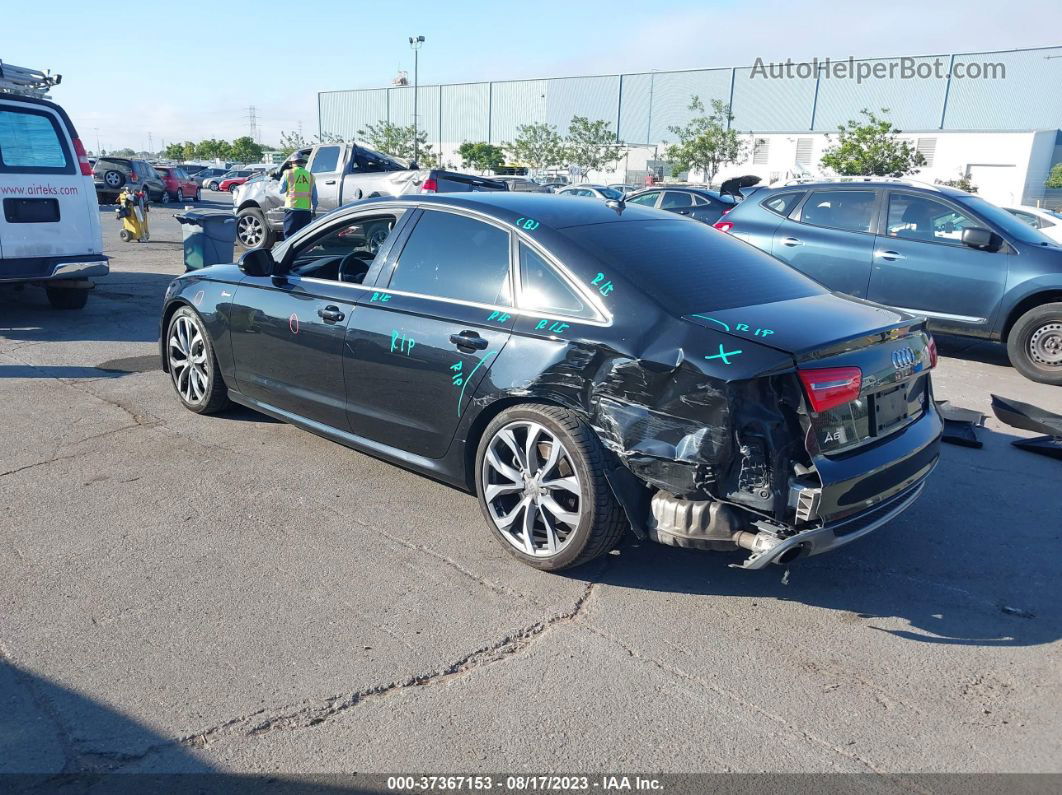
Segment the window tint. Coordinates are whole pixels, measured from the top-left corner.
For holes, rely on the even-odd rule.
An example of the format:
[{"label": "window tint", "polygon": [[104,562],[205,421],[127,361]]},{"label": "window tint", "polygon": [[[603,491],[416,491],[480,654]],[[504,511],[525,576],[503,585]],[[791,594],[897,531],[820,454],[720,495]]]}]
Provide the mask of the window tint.
[{"label": "window tint", "polygon": [[890,193],[887,227],[887,234],[892,237],[946,243],[961,245],[962,231],[968,227],[984,226],[981,223],[945,204],[926,197],[897,193]]},{"label": "window tint", "polygon": [[1034,228],[1041,228],[1040,220],[1035,216],[1027,212],[1016,210],[1009,210],[1013,215]]},{"label": "window tint", "polygon": [[788,216],[789,214],[805,194],[804,192],[790,192],[777,195],[767,199],[762,202],[762,206],[771,211],[782,216]]},{"label": "window tint", "polygon": [[310,169],[311,173],[319,173],[332,172],[336,171],[340,150],[340,146],[326,146],[318,149]]},{"label": "window tint", "polygon": [[801,220],[806,223],[848,231],[871,232],[875,206],[875,192],[868,190],[834,190],[814,192],[803,206]]},{"label": "window tint", "polygon": [[301,276],[361,283],[376,254],[387,239],[397,222],[397,216],[388,215],[359,219],[353,223],[347,223],[301,245],[294,253],[292,273]]},{"label": "window tint", "polygon": [[401,254],[389,287],[396,290],[494,305],[510,305],[509,275],[509,233],[476,220],[445,212],[425,211],[413,230]]},{"label": "window tint", "polygon": [[627,203],[648,206],[655,206],[657,200],[660,195],[658,191],[654,191],[632,198]]},{"label": "window tint", "polygon": [[520,308],[550,313],[592,318],[596,314],[532,248],[520,243],[521,291]]},{"label": "window tint", "polygon": [[53,118],[47,114],[16,110],[1,110],[0,115],[0,164],[5,169],[33,170],[38,169],[71,171],[72,165],[60,136],[59,130]]},{"label": "window tint", "polygon": [[692,206],[693,200],[690,194],[672,191],[665,191],[663,200],[659,209],[674,209]]},{"label": "window tint", "polygon": [[672,220],[625,221],[570,227],[560,230],[612,274],[617,272],[640,292],[675,314],[686,314],[767,303],[825,293],[821,286],[778,260],[739,240],[720,234],[707,225],[676,218]]}]

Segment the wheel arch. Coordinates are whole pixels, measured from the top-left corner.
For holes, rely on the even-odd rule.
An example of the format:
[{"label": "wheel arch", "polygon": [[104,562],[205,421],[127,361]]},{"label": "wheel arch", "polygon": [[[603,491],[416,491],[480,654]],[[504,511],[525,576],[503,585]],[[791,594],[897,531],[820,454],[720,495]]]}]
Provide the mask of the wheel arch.
[{"label": "wheel arch", "polygon": [[257,209],[261,210],[261,206],[257,202],[253,200],[246,200],[239,205],[239,206],[235,208],[235,212],[238,213],[243,211],[247,209]]},{"label": "wheel arch", "polygon": [[195,310],[191,303],[180,297],[177,297],[169,302],[164,309],[162,317],[160,332],[160,355],[163,372],[169,373],[166,351],[166,334],[169,323],[176,311],[183,306],[187,306]]},{"label": "wheel arch", "polygon": [[1058,302],[1062,302],[1062,290],[1044,290],[1025,297],[1011,308],[1008,314],[1002,330],[1001,341],[1007,343],[1010,331],[1020,317],[1030,310],[1043,304]]},{"label": "wheel arch", "polygon": [[464,483],[470,492],[475,493],[475,463],[482,436],[487,427],[500,413],[509,408],[520,405],[547,405],[575,411],[574,407],[549,396],[531,395],[504,396],[491,403],[478,413],[469,427],[464,445],[463,457]]}]

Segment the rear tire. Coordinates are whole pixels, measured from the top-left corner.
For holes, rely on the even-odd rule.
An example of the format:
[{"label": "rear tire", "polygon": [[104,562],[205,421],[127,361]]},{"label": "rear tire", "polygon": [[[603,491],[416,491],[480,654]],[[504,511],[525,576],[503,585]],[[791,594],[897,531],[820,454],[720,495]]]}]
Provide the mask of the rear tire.
[{"label": "rear tire", "polygon": [[236,223],[236,234],[238,242],[247,249],[262,248],[270,248],[274,243],[276,237],[261,209],[254,207],[248,207],[238,213]]},{"label": "rear tire", "polygon": [[211,181],[208,186],[210,190],[217,191],[220,184],[216,181]]},{"label": "rear tire", "polygon": [[1053,302],[1034,307],[1019,317],[1011,329],[1007,340],[1007,352],[1011,363],[1023,376],[1037,382],[1054,385],[1062,385],[1062,302]]},{"label": "rear tire", "polygon": [[183,203],[185,199],[183,189],[178,189],[176,193],[176,197],[175,199],[177,203]]},{"label": "rear tire", "polygon": [[126,177],[122,172],[115,170],[106,170],[103,176],[104,184],[110,189],[115,190],[120,188],[126,184]]},{"label": "rear tire", "polygon": [[202,320],[194,310],[187,306],[182,306],[172,316],[167,327],[166,336],[167,363],[173,387],[183,405],[191,411],[202,414],[211,414],[225,409],[230,403],[213,348]]},{"label": "rear tire", "polygon": [[84,308],[87,302],[89,290],[84,288],[67,288],[46,286],[46,292],[49,303],[53,308],[63,310],[74,310]]},{"label": "rear tire", "polygon": [[476,489],[482,511],[493,533],[514,557],[539,570],[557,571],[587,563],[617,546],[629,524],[604,475],[608,463],[606,453],[594,431],[575,414],[559,407],[537,404],[522,404],[502,411],[483,431],[476,457]]},{"label": "rear tire", "polygon": [[194,201],[199,202],[201,201],[201,188],[197,187],[195,191],[194,197]]}]

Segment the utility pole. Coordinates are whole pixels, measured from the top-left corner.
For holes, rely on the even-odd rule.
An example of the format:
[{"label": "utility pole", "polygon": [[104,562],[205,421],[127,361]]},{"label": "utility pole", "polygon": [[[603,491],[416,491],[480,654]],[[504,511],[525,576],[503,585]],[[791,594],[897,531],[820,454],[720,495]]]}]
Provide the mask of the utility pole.
[{"label": "utility pole", "polygon": [[96,139],[96,156],[98,157],[102,155],[102,152],[100,143],[99,132],[99,127],[94,128]]},{"label": "utility pole", "polygon": [[148,154],[152,153],[152,134],[149,130],[147,134],[148,142]]},{"label": "utility pole", "polygon": [[419,50],[425,40],[425,36],[409,37],[409,43],[414,53],[415,62],[414,75],[414,99],[413,122],[413,136],[414,162],[418,157],[418,97],[419,91],[418,58]]},{"label": "utility pole", "polygon": [[256,113],[256,106],[252,105],[248,107],[248,113],[247,117],[249,124],[249,134],[252,139],[253,140],[257,141],[258,131]]}]

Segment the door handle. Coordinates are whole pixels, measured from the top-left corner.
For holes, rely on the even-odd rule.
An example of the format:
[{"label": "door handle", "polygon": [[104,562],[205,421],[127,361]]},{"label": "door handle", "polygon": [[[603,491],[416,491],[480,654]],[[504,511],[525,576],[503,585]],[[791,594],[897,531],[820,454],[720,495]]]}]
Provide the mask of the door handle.
[{"label": "door handle", "polygon": [[791,236],[782,239],[782,244],[789,247],[793,247],[798,246],[803,244],[801,240]]},{"label": "door handle", "polygon": [[890,250],[885,250],[883,251],[876,251],[874,256],[889,261],[896,261],[903,260],[906,258],[897,252]]},{"label": "door handle", "polygon": [[327,185],[332,185],[336,184],[336,180],[334,179],[330,179],[332,180],[326,180],[324,184]]},{"label": "door handle", "polygon": [[479,336],[475,331],[465,330],[458,334],[452,334],[449,338],[451,342],[460,349],[467,348],[475,350],[484,350],[488,345],[488,340]]},{"label": "door handle", "polygon": [[344,315],[336,305],[329,305],[316,311],[318,315],[327,322],[338,322],[344,320]]}]

